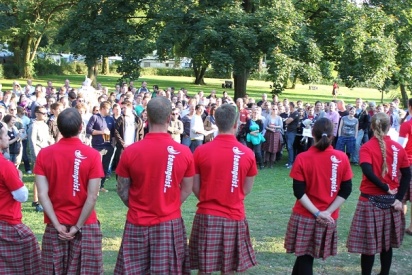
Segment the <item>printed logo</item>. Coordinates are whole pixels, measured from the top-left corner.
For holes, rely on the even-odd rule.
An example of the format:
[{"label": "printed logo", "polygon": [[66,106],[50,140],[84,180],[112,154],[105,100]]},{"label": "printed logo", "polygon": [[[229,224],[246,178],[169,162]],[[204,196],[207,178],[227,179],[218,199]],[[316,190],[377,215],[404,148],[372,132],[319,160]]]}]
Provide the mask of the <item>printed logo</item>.
[{"label": "printed logo", "polygon": [[335,155],[332,155],[330,159],[332,163],[331,167],[332,175],[330,179],[331,181],[331,192],[330,196],[333,197],[335,192],[339,191],[337,189],[337,176],[339,163],[342,161],[338,159],[337,158]]},{"label": "printed logo", "polygon": [[231,192],[233,193],[236,187],[237,189],[239,180],[238,178],[239,164],[241,156],[242,154],[243,156],[244,152],[240,151],[238,147],[233,147],[232,151],[233,151],[234,154],[233,159],[232,175],[232,179]]},{"label": "printed logo", "polygon": [[83,156],[80,150],[76,150],[74,154],[75,155],[74,164],[74,168],[72,178],[73,176],[73,194],[74,198],[76,196],[76,192],[79,192],[80,190],[79,175],[80,165],[82,161],[83,160],[87,158],[88,157]]},{"label": "printed logo", "polygon": [[391,176],[392,180],[396,179],[397,178],[398,168],[397,170],[398,160],[398,152],[401,150],[394,145],[392,145],[391,148],[393,151],[393,156],[392,169]]},{"label": "printed logo", "polygon": [[170,154],[174,155],[179,154],[181,153],[177,151],[172,147],[174,146],[168,146],[167,149],[169,153]]},{"label": "printed logo", "polygon": [[238,147],[233,147],[233,149],[232,149],[234,154],[238,155],[242,155],[245,153],[241,151],[240,151]]},{"label": "printed logo", "polygon": [[81,159],[85,159],[88,158],[82,155],[80,150],[76,150],[75,153],[75,157]]},{"label": "printed logo", "polygon": [[174,160],[176,156],[174,156],[181,153],[173,148],[173,146],[168,146],[167,149],[168,153],[169,153],[167,161],[167,167],[165,173],[166,177],[165,178],[164,189],[164,193],[166,193],[167,189],[171,187],[172,183],[172,176]]}]

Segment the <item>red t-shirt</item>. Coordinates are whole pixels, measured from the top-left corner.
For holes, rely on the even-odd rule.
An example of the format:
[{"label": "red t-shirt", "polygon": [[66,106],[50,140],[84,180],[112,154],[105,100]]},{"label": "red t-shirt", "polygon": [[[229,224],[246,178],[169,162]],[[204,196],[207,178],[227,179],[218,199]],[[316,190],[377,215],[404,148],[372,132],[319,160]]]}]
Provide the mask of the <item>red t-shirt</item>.
[{"label": "red t-shirt", "polygon": [[0,221],[6,222],[10,224],[19,224],[22,222],[21,203],[15,200],[10,192],[15,191],[24,186],[23,182],[20,180],[18,172],[16,168],[13,163],[8,160],[0,153],[0,210]]},{"label": "red t-shirt", "polygon": [[238,142],[234,135],[218,135],[213,141],[205,144],[197,148],[194,153],[196,174],[200,174],[200,190],[198,208],[197,213],[223,217],[235,220],[241,220],[245,219],[244,200],[245,196],[243,188],[245,178],[255,176],[257,172],[255,157],[252,151],[247,147]]},{"label": "red t-shirt", "polygon": [[[384,139],[386,146],[386,157],[388,172],[383,178],[382,175],[382,167],[383,159],[377,138],[373,137],[359,149],[360,163],[371,163],[374,174],[384,183],[389,184],[391,190],[399,187],[399,168],[406,168],[410,165],[405,151],[400,144],[395,141],[391,140],[389,136],[385,136]],[[386,192],[372,183],[363,174],[360,189],[361,192],[369,195],[373,195],[388,194]],[[365,197],[364,200],[368,200]]]},{"label": "red t-shirt", "polygon": [[[326,210],[336,198],[340,189],[341,182],[350,180],[353,176],[348,158],[345,153],[334,149],[330,145],[326,150],[322,151],[313,146],[308,149],[310,150],[298,155],[297,156],[290,173],[290,177],[299,181],[302,181],[306,183],[306,188],[305,193],[316,207],[322,211]],[[294,206],[293,211],[304,216],[313,217],[313,214],[304,207],[298,199]],[[336,221],[339,215],[339,208],[331,214]]]},{"label": "red t-shirt", "polygon": [[408,139],[406,145],[404,149],[405,149],[407,156],[409,160],[409,164],[412,165],[412,120],[408,120],[410,121],[406,121],[400,125],[399,137],[406,138]]},{"label": "red t-shirt", "polygon": [[247,109],[243,109],[238,113],[240,114],[239,118],[240,122],[245,123],[246,123],[249,115],[249,111]]},{"label": "red t-shirt", "polygon": [[143,140],[133,144],[126,148],[121,156],[116,172],[118,176],[131,179],[131,184],[129,192],[129,209],[127,213],[127,221],[133,224],[143,226],[149,226],[154,225],[181,217],[180,184],[184,177],[194,177],[194,166],[193,157],[188,147],[176,142],[166,133],[148,133]]},{"label": "red t-shirt", "polygon": [[[88,183],[90,179],[103,178],[104,174],[101,162],[101,157],[98,151],[90,147],[83,144],[79,138],[63,138],[55,144],[42,149],[37,157],[33,172],[37,175],[41,175],[46,177],[49,185],[49,197],[52,203],[56,215],[60,223],[71,225],[76,224],[80,215],[85,202],[87,198],[87,193]],[[97,223],[97,217],[94,209],[85,224]],[[51,224],[51,221],[45,213],[44,218],[45,223]]]}]

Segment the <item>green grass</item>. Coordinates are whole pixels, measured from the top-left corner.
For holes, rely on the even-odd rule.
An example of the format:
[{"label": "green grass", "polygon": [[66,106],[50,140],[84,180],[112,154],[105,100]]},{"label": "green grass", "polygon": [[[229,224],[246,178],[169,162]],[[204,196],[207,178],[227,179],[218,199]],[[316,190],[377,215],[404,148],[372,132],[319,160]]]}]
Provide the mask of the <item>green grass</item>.
[{"label": "green grass", "polygon": [[[255,186],[245,202],[252,240],[259,264],[245,274],[290,274],[295,259],[293,255],[286,254],[283,248],[283,240],[288,220],[295,200],[292,190],[292,182],[288,175],[290,170],[284,167],[286,155],[281,162],[276,163],[274,168],[261,170],[255,180]],[[96,208],[103,232],[103,250],[105,274],[112,274],[121,240],[126,216],[126,208],[116,194],[114,177],[105,184],[110,192],[100,194]],[[337,257],[330,257],[326,261],[316,260],[314,270],[315,274],[360,274],[360,260],[359,255],[347,253],[345,243],[359,194],[358,190],[361,177],[360,167],[352,166],[355,176],[353,180],[354,185],[352,194],[341,209],[341,216],[338,222],[339,242],[338,253]],[[225,79],[206,79],[207,86],[200,86],[192,84],[194,78],[180,77],[143,76],[134,85],[138,86],[142,80],[148,81],[149,87],[156,84],[163,88],[173,86],[177,88],[184,87],[192,94],[202,89],[207,94],[210,90],[215,89],[219,92],[223,91],[221,84]],[[316,100],[326,101],[331,100],[331,86],[318,85],[319,89],[315,91],[310,91],[307,85],[298,85],[295,90],[286,90],[280,97],[312,103]],[[405,235],[403,247],[394,250],[394,256],[391,274],[411,274],[412,266],[412,237]],[[380,102],[380,94],[377,90],[362,88],[349,89],[341,87],[338,98],[343,99],[348,103],[354,103],[356,97],[361,97],[366,100]],[[34,231],[40,243],[44,229],[43,215],[35,212],[31,206],[31,202],[23,203],[24,222]],[[192,194],[182,206],[182,211],[187,231],[189,236],[197,202]],[[45,84],[48,79],[52,80],[56,86],[63,84],[66,77],[71,80],[72,86],[77,87],[84,80],[83,76],[75,75],[73,76],[52,76],[35,79],[33,83]],[[259,99],[262,93],[270,93],[269,82],[259,81],[248,81],[248,95]],[[99,76],[99,81],[105,86],[113,88],[119,76]],[[33,175],[24,175],[24,181],[31,190],[33,183]],[[10,89],[12,80],[1,80],[4,89]],[[385,94],[384,102],[388,102],[396,93]],[[379,272],[379,257],[376,257],[374,272]],[[233,90],[227,89],[228,93],[233,95]],[[409,222],[409,213],[406,221]],[[21,79],[20,84],[25,84]]]},{"label": "green grass", "polygon": [[[295,259],[294,255],[286,254],[283,245],[283,241],[289,217],[295,200],[292,190],[292,182],[288,175],[290,170],[286,169],[283,160],[275,164],[274,169],[262,169],[256,178],[253,190],[246,199],[245,203],[252,241],[258,259],[258,266],[249,270],[246,274],[290,274]],[[117,253],[120,246],[126,216],[126,208],[116,194],[114,176],[105,184],[110,192],[100,194],[96,209],[101,225],[103,233],[103,250],[105,274],[112,274],[116,261]],[[360,266],[359,255],[347,253],[345,244],[353,214],[355,209],[359,193],[358,189],[361,178],[361,172],[359,166],[352,166],[355,176],[353,180],[354,185],[353,192],[341,209],[341,214],[338,224],[339,239],[338,248],[338,255],[324,260],[316,260],[314,267],[315,274],[360,274]],[[412,237],[405,235],[403,246],[399,249],[394,249],[394,256],[391,274],[410,274],[412,267]],[[40,241],[44,230],[43,215],[35,212],[31,206],[31,202],[27,202],[22,205],[24,221],[34,232]],[[181,208],[189,237],[196,206],[196,199],[192,194]],[[33,183],[33,176],[25,175],[24,180],[29,188]],[[374,272],[379,272],[379,257],[376,257]],[[409,213],[406,221],[409,222]]]},{"label": "green grass", "polygon": [[[177,89],[184,87],[192,94],[202,90],[207,94],[213,89],[217,90],[219,97],[223,90],[227,91],[233,97],[233,89],[223,89],[222,90],[221,85],[226,79],[205,79],[207,85],[202,86],[193,84],[195,78],[187,77],[157,76],[143,76],[136,81],[134,86],[139,87],[142,81],[147,81],[150,89],[153,85],[157,85],[161,88],[174,87]],[[301,100],[305,102],[313,103],[317,100],[326,101],[331,101],[332,82],[331,85],[317,85],[319,90],[309,90],[309,85],[297,85],[295,89],[286,89],[280,97],[280,99],[287,98],[292,101]],[[381,94],[378,90],[366,88],[358,88],[350,89],[345,87],[341,87],[338,99],[342,99],[347,103],[354,103],[356,98],[360,97],[365,100],[381,102]],[[84,76],[80,75],[71,75],[69,76],[50,76],[40,77],[33,80],[33,84],[41,84],[46,85],[48,79],[53,81],[53,85],[57,87],[64,85],[65,79],[69,79],[72,87],[79,87],[84,80]],[[247,87],[247,93],[252,97],[259,99],[262,93],[271,93],[270,84],[272,82],[249,80]],[[103,86],[107,86],[112,92],[119,77],[118,75],[110,75],[106,76],[99,76],[98,80]],[[389,102],[392,97],[399,96],[400,91],[392,91],[384,96],[384,102]],[[13,80],[8,80],[4,79],[0,81],[3,85],[3,90],[11,89]],[[25,80],[19,80],[20,85],[25,86]]]}]

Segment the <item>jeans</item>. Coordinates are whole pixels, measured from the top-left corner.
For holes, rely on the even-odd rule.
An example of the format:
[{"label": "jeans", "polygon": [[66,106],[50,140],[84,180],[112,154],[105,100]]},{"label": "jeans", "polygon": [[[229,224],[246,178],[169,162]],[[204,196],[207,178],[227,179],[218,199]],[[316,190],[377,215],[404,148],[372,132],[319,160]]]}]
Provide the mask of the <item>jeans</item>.
[{"label": "jeans", "polygon": [[97,149],[99,152],[101,156],[102,160],[102,164],[105,175],[106,176],[101,179],[101,184],[100,188],[104,188],[104,184],[107,176],[109,172],[109,168],[111,160],[112,155],[114,151],[114,147],[110,146],[105,146],[107,147]]},{"label": "jeans", "polygon": [[194,152],[196,148],[203,144],[203,140],[191,140],[190,148],[192,153]]},{"label": "jeans", "polygon": [[185,136],[187,137],[182,137],[182,139],[181,143],[186,146],[189,147],[190,147],[191,143],[191,140],[189,136]]},{"label": "jeans", "polygon": [[293,143],[294,145],[295,138],[297,134],[296,132],[286,132],[286,139],[288,155],[288,164],[291,165],[293,164],[294,160],[294,152]]},{"label": "jeans", "polygon": [[365,143],[369,140],[368,133],[368,132],[361,129],[361,130],[358,131],[358,134],[356,140],[355,150],[352,155],[351,161],[357,163],[359,163],[359,154],[360,146],[364,143]]},{"label": "jeans", "polygon": [[247,143],[247,146],[251,149],[252,149],[255,155],[256,161],[259,166],[263,166],[262,152],[261,147],[262,144],[261,143],[257,145],[253,145],[252,143]]}]

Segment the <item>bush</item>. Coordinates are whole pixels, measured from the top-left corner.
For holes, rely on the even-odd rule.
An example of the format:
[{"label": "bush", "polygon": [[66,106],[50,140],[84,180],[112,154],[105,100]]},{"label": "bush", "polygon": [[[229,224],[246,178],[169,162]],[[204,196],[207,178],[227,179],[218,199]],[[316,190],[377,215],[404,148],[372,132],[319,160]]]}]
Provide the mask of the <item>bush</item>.
[{"label": "bush", "polygon": [[3,79],[4,77],[4,75],[3,64],[0,64],[0,79]]},{"label": "bush", "polygon": [[34,64],[35,75],[39,76],[50,75],[63,75],[63,68],[60,66],[54,63],[54,61],[50,59],[43,59],[37,58]]},{"label": "bush", "polygon": [[19,69],[17,65],[13,63],[6,63],[4,64],[3,65],[3,70],[4,78],[11,79],[13,79],[18,78],[19,74]]},{"label": "bush", "polygon": [[168,76],[180,76],[193,77],[193,70],[191,69],[184,69],[164,68],[142,68],[140,72],[142,76],[143,75],[149,75]]},{"label": "bush", "polygon": [[117,69],[119,66],[121,62],[122,61],[116,61],[110,64],[109,65],[109,72],[115,74],[113,73],[117,73]]}]

